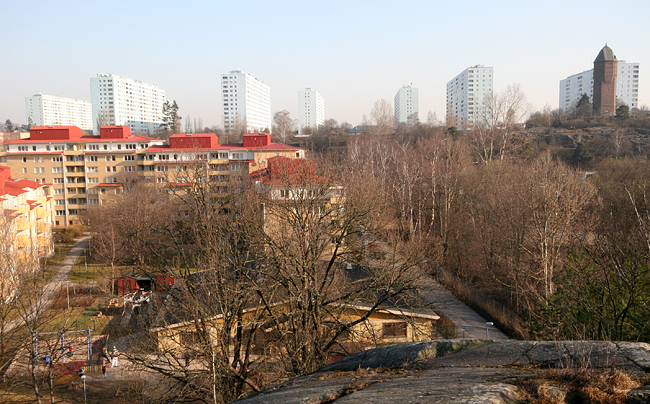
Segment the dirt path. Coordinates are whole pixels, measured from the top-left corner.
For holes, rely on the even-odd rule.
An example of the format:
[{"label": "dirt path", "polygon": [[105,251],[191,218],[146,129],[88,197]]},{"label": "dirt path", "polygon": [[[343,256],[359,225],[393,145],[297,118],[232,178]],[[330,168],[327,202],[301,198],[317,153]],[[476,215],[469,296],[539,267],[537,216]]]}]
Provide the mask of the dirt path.
[{"label": "dirt path", "polygon": [[[57,271],[43,288],[43,293],[31,306],[25,309],[28,319],[32,318],[40,312],[41,313],[52,305],[60,288],[66,283],[68,276],[74,265],[88,244],[90,236],[84,236],[76,241],[74,245],[60,265]],[[21,324],[25,322],[24,318],[19,317],[5,324],[5,332],[9,332]],[[20,295],[16,298],[20,303]]]}]

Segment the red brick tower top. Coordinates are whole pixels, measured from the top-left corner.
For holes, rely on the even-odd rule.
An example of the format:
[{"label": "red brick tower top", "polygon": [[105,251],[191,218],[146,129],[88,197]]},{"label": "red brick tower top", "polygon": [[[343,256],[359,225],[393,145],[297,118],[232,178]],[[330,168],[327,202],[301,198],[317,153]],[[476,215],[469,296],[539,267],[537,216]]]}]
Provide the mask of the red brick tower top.
[{"label": "red brick tower top", "polygon": [[617,67],[618,61],[611,48],[605,45],[601,50],[594,62],[594,66],[593,77],[594,81],[593,88],[593,106],[595,114],[614,114],[616,110]]}]

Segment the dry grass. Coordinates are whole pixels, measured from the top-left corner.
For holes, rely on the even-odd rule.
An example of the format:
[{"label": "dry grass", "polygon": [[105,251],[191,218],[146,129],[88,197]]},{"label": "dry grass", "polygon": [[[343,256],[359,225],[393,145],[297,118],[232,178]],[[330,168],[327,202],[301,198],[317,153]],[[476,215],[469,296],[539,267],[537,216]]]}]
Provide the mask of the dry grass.
[{"label": "dry grass", "polygon": [[623,404],[627,402],[626,396],[629,390],[641,386],[643,380],[639,380],[616,368],[606,372],[600,372],[584,368],[578,369],[552,369],[544,372],[537,376],[523,381],[519,384],[525,391],[525,397],[523,402],[533,404],[585,403],[604,404]]}]

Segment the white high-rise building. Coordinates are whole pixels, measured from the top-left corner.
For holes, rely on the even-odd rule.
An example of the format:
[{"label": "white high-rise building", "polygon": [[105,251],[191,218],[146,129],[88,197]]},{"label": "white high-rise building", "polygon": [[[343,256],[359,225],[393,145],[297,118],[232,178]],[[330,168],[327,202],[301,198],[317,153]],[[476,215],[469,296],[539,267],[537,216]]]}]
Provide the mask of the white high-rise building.
[{"label": "white high-rise building", "polygon": [[418,122],[419,118],[419,92],[417,88],[413,88],[409,85],[407,86],[403,86],[397,93],[394,98],[394,105],[395,119],[397,123],[405,123],[414,124]]},{"label": "white high-rise building", "polygon": [[271,107],[270,88],[258,79],[238,69],[222,75],[223,124],[226,132],[245,127],[245,132],[259,132],[271,129],[272,125]]},{"label": "white high-rise building", "polygon": [[[560,81],[559,98],[559,108],[564,111],[569,111],[576,106],[583,94],[587,94],[592,102],[593,100],[593,69],[591,69],[568,77]],[[626,63],[624,60],[618,61],[616,95],[618,102],[626,103],[631,109],[638,108],[639,72],[639,63]]]},{"label": "white high-rise building", "polygon": [[476,65],[465,70],[447,83],[446,90],[446,111],[447,123],[451,125],[453,124],[460,129],[470,129],[479,124],[492,125],[492,120],[490,104],[492,99],[493,89],[493,68],[482,65]]},{"label": "white high-rise building", "polygon": [[91,99],[93,114],[93,126],[95,134],[99,133],[99,126],[108,125],[128,125],[135,134],[152,134],[159,128],[162,121],[162,107],[166,100],[165,91],[154,84],[149,84],[112,74],[102,73],[90,79]]},{"label": "white high-rise building", "polygon": [[307,87],[306,89],[298,92],[299,125],[299,133],[302,134],[303,129],[306,128],[318,129],[319,126],[323,124],[325,120],[324,103],[324,99],[317,91]]},{"label": "white high-rise building", "polygon": [[92,107],[90,102],[83,100],[40,94],[25,98],[26,116],[27,122],[32,122],[34,126],[76,126],[84,130],[93,130],[92,117]]}]

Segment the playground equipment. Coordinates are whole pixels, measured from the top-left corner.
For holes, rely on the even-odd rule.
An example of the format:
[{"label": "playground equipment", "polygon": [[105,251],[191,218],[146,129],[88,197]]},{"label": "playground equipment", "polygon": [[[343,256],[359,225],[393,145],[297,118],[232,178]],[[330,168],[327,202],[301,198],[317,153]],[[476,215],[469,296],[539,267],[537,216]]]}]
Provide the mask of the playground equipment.
[{"label": "playground equipment", "polygon": [[[33,337],[34,339],[34,353],[37,358],[38,356],[38,341],[39,335],[47,335],[58,334],[60,335],[61,347],[62,356],[66,355],[65,336],[66,333],[86,333],[87,347],[87,360],[90,361],[92,354],[92,338],[91,334],[92,330],[90,327],[85,330],[77,330],[79,331],[61,329],[60,331],[54,332],[35,332]],[[70,345],[68,353],[72,357],[72,345]]]}]

